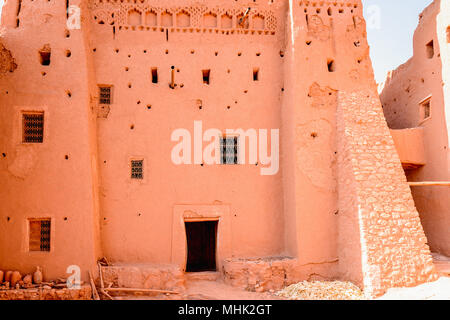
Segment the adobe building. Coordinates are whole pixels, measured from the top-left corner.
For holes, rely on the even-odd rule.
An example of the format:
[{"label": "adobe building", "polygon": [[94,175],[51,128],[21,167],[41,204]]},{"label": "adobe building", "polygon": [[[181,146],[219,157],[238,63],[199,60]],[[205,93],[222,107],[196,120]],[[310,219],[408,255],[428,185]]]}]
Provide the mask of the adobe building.
[{"label": "adobe building", "polygon": [[[194,271],[216,271],[211,275],[233,285],[256,291],[275,289],[303,280],[346,279],[362,287],[369,297],[378,296],[391,287],[412,286],[437,279],[426,238],[402,166],[383,113],[370,61],[362,3],[358,0],[311,1],[253,0],[177,0],[169,1],[147,0],[7,0],[3,8],[1,41],[18,66],[0,77],[0,202],[0,269],[31,273],[38,264],[48,279],[66,276],[68,266],[79,265],[83,281],[89,269],[96,275],[97,260],[106,256],[113,266],[102,267],[106,278],[118,286],[172,289],[183,287],[184,281]],[[201,122],[203,130],[219,128],[222,164],[212,165],[194,159],[191,165],[173,163],[173,132],[183,127],[194,134],[195,123]],[[246,130],[279,129],[279,170],[273,175],[261,175],[266,163],[262,158],[237,165],[237,156],[245,152]],[[240,135],[226,136],[226,129],[243,129]],[[272,136],[267,143],[277,146]]]},{"label": "adobe building", "polygon": [[449,141],[450,119],[450,1],[435,1],[422,12],[419,25],[414,35],[414,55],[410,60],[388,75],[385,83],[381,86],[382,90],[380,96],[383,106],[386,119],[394,137],[405,171],[408,181],[416,185],[412,188],[413,197],[422,222],[429,245],[432,251],[443,255],[450,256],[450,193],[449,185],[450,177],[450,158]]}]

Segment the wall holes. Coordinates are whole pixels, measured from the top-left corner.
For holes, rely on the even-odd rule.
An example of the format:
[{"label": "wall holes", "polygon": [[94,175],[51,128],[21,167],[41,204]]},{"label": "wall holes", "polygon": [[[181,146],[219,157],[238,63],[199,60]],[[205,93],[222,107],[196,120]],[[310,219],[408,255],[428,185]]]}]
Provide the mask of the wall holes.
[{"label": "wall holes", "polygon": [[201,110],[203,106],[202,105],[202,100],[201,99],[197,99],[196,102],[196,104],[199,110]]},{"label": "wall holes", "polygon": [[209,85],[210,83],[210,73],[211,73],[209,69],[205,70],[202,70],[203,83]]},{"label": "wall holes", "polygon": [[64,160],[69,160],[69,156],[67,155],[66,154],[64,158],[66,159]]},{"label": "wall holes", "polygon": [[151,105],[147,105],[147,109],[150,110],[151,110],[152,106]]},{"label": "wall holes", "polygon": [[71,51],[70,50],[66,50],[66,52],[65,53],[67,58],[71,57]]},{"label": "wall holes", "polygon": [[66,94],[70,99],[72,96],[72,95],[71,91],[67,90],[66,89]]},{"label": "wall holes", "polygon": [[307,42],[306,40],[306,45],[310,46],[312,42],[313,41],[308,40]]},{"label": "wall holes", "polygon": [[152,79],[152,83],[157,84],[158,82],[158,72],[157,68],[153,68],[151,69]]},{"label": "wall holes", "polygon": [[334,60],[329,59],[328,58],[327,63],[328,72],[334,72],[336,71],[336,67],[335,62]]},{"label": "wall holes", "polygon": [[132,124],[131,126],[130,124],[130,129],[133,130],[134,130],[135,126]]}]

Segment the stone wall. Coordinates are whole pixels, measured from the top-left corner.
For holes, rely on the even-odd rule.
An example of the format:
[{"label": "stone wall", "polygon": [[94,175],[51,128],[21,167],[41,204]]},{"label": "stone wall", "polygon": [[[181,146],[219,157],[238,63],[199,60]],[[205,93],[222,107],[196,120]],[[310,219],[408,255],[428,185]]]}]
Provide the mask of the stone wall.
[{"label": "stone wall", "polygon": [[101,267],[102,269],[105,286],[113,285],[113,287],[126,288],[135,288],[148,289],[163,290],[184,291],[184,273],[177,267],[173,265],[161,265],[155,264],[153,265],[118,265]]},{"label": "stone wall", "polygon": [[223,274],[224,282],[232,286],[241,288],[249,291],[262,292],[280,290],[290,285],[301,281],[332,280],[337,277],[337,260],[301,265],[297,259],[285,257],[268,257],[266,258],[242,259],[227,259],[223,265]]},{"label": "stone wall", "polygon": [[62,289],[55,289],[51,288],[45,289],[44,288],[38,289],[31,289],[9,290],[0,290],[0,300],[91,300],[92,294],[91,287],[88,285],[84,285],[79,289],[70,289],[66,288]]},{"label": "stone wall", "polygon": [[436,279],[436,275],[427,243],[414,202],[384,117],[377,92],[363,90],[358,92],[340,92],[338,96],[338,153],[340,222],[339,227],[339,253],[342,276],[355,282],[364,288],[366,294],[372,297],[381,295],[387,288],[411,286]]}]

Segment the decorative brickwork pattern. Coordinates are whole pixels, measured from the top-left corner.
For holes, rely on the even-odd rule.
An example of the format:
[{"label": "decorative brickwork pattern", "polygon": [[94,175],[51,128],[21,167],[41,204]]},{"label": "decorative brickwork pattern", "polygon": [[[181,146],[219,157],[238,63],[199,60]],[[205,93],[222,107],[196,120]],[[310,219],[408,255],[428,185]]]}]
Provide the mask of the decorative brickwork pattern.
[{"label": "decorative brickwork pattern", "polygon": [[379,296],[391,287],[408,287],[436,279],[436,275],[425,235],[403,170],[383,114],[380,102],[375,92],[369,91],[350,93],[340,92],[338,98],[338,115],[339,191],[340,219],[340,261],[343,277],[356,282],[363,286],[366,294],[371,297]]},{"label": "decorative brickwork pattern", "polygon": [[[179,31],[188,32],[214,32],[220,34],[248,34],[275,35],[277,28],[277,19],[273,11],[255,7],[248,8],[239,4],[232,3],[225,6],[210,6],[198,3],[184,6],[161,6],[161,2],[148,0],[134,1],[92,0],[89,5],[94,21],[99,24],[116,26],[121,30],[154,31],[158,31],[168,28]],[[227,22],[231,17],[232,25]]]}]

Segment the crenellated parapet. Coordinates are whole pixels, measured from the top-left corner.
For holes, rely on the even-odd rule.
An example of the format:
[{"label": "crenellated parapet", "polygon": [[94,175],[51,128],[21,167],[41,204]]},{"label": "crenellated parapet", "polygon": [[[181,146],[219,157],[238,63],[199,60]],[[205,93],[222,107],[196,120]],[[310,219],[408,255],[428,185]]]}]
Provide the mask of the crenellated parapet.
[{"label": "crenellated parapet", "polygon": [[92,0],[89,5],[93,20],[98,24],[112,25],[121,30],[152,31],[163,31],[168,28],[172,31],[193,32],[213,32],[219,34],[246,34],[275,35],[279,27],[276,10],[276,6],[262,5],[256,3],[245,4],[238,2],[224,2],[226,3],[199,1],[194,2],[182,1],[174,1],[172,5],[163,5],[162,1],[148,0],[136,1]]}]

